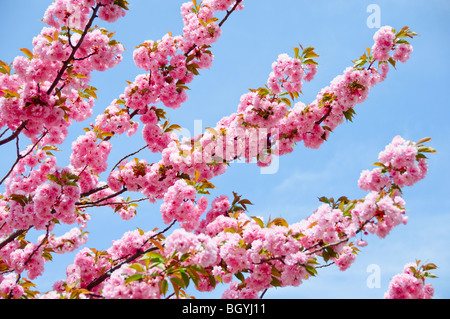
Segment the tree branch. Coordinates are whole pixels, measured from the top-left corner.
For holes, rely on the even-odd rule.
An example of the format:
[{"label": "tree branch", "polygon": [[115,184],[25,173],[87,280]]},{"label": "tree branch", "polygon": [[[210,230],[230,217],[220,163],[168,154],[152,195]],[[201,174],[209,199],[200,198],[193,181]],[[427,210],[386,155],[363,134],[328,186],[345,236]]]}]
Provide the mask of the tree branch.
[{"label": "tree branch", "polygon": [[81,45],[84,40],[84,39],[92,25],[97,15],[98,10],[104,5],[99,3],[93,8],[93,12],[92,15],[85,28],[77,44],[73,49],[71,54],[67,60],[63,62],[63,65],[56,78],[50,87],[47,92],[47,95],[50,95],[53,91],[61,79],[64,73],[68,67],[70,63],[74,60],[76,52],[77,52]]},{"label": "tree branch", "polygon": [[119,160],[116,165],[112,168],[111,172],[114,171],[115,168],[119,166],[122,161],[132,156],[137,154],[149,146],[147,145],[145,145],[145,146],[139,149],[139,150],[128,155]]},{"label": "tree branch", "polygon": [[27,120],[23,122],[22,123],[18,128],[12,135],[5,139],[0,141],[0,145],[3,145],[15,139],[21,132],[26,126],[28,124],[29,120]]},{"label": "tree branch", "polygon": [[237,8],[242,1],[243,0],[238,0],[230,11],[227,11],[227,14],[219,24],[219,27],[221,27],[226,21],[229,17]]},{"label": "tree branch", "polygon": [[7,239],[0,243],[0,250],[8,244],[13,241],[18,237],[19,237],[28,231],[33,227],[31,225],[28,229],[24,230],[18,230],[16,231],[7,238]]},{"label": "tree branch", "polygon": [[94,189],[93,189],[90,191],[80,194],[80,198],[86,197],[96,193],[102,190],[108,189],[109,187],[109,185],[103,185],[105,186],[98,187]]},{"label": "tree branch", "polygon": [[[78,206],[84,205],[91,204],[89,205],[94,205],[102,202],[120,195],[127,191],[127,188],[123,188],[123,189],[115,193],[98,200],[93,202],[87,203],[76,202],[78,203],[74,204]],[[104,185],[107,186],[105,189],[109,187],[110,186]]]},{"label": "tree branch", "polygon": [[[91,290],[105,280],[108,279],[113,272],[121,267],[125,264],[129,263],[133,261],[139,257],[149,252],[155,251],[159,249],[158,247],[152,247],[148,249],[144,251],[143,251],[139,249],[137,252],[118,264],[111,268],[102,275],[93,281],[87,286],[87,290]],[[150,240],[168,231],[175,223],[175,221],[167,227],[167,228],[156,234],[155,234],[148,239],[143,243],[141,247],[143,247]]]},{"label": "tree branch", "polygon": [[[221,21],[218,25],[220,26],[218,27],[222,27],[222,26],[227,20],[232,13],[236,10],[238,6],[243,0],[238,0],[230,11],[227,10],[227,14],[226,15]],[[197,46],[196,44],[193,44],[188,50],[185,54],[186,58]]]},{"label": "tree branch", "polygon": [[33,146],[25,155],[21,155],[19,152],[19,146],[18,144],[19,140],[19,136],[16,137],[17,141],[16,142],[17,156],[16,160],[12,166],[9,171],[3,178],[0,182],[0,186],[6,180],[20,160],[28,156],[40,142],[43,138],[47,135],[48,131],[45,131],[39,139]]}]

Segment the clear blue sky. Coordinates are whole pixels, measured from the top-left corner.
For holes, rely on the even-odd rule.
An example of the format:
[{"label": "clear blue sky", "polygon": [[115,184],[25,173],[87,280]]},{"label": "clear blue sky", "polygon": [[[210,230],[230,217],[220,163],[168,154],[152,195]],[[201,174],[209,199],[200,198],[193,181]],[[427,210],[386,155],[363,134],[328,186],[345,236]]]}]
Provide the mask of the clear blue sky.
[{"label": "clear blue sky", "polygon": [[[426,179],[404,192],[409,218],[408,226],[400,226],[386,239],[381,240],[373,236],[368,237],[369,246],[363,249],[352,267],[343,273],[332,267],[320,271],[318,276],[296,288],[270,289],[266,298],[382,298],[392,276],[400,272],[406,263],[419,259],[437,264],[440,268],[434,272],[441,278],[431,281],[436,289],[436,298],[450,298],[450,252],[450,206],[449,195],[450,129],[448,125],[449,103],[447,98],[450,48],[449,28],[450,4],[447,0],[407,1],[324,0],[319,2],[291,0],[245,0],[245,10],[234,13],[224,26],[222,37],[213,47],[215,60],[212,68],[201,73],[190,86],[189,99],[179,111],[169,111],[171,120],[193,132],[195,120],[202,120],[203,127],[212,126],[224,116],[236,111],[240,96],[250,88],[257,88],[266,82],[272,63],[280,53],[292,54],[293,45],[314,46],[320,57],[318,74],[313,82],[305,84],[301,100],[305,103],[311,102],[319,90],[326,86],[373,43],[372,37],[376,29],[368,28],[366,21],[370,14],[365,9],[374,2],[381,9],[381,25],[389,25],[398,29],[406,25],[421,36],[413,39],[414,52],[410,60],[391,71],[386,81],[372,89],[369,99],[356,108],[357,115],[353,123],[345,123],[336,130],[320,150],[308,150],[299,144],[294,153],[281,158],[278,173],[263,176],[255,165],[233,164],[226,174],[211,181],[218,187],[210,197],[237,192],[256,204],[250,208],[250,214],[273,218],[281,216],[291,223],[304,219],[318,206],[317,196],[360,198],[366,194],[356,187],[360,172],[371,167],[379,152],[398,134],[413,141],[428,136],[434,138],[430,144],[440,152],[431,156],[429,173]],[[174,34],[181,34],[182,23],[179,8],[184,1],[131,0],[130,10],[125,18],[114,24],[103,26],[117,32],[115,38],[124,44],[127,50],[122,64],[106,73],[96,73],[92,84],[100,90],[94,114],[101,113],[124,89],[126,80],[132,80],[140,72],[132,63],[133,48],[146,40],[158,40],[169,30]],[[51,1],[1,0],[2,16],[0,23],[0,59],[9,62],[25,47],[31,48],[31,41],[44,25],[40,20]],[[89,247],[106,249],[126,231],[138,228],[149,229],[162,226],[158,205],[141,205],[136,219],[125,223],[109,209],[92,211]],[[47,274],[37,281],[44,292],[56,280],[64,278],[65,268],[74,259],[72,254],[55,258],[46,265]],[[144,145],[140,137],[132,139],[115,139],[111,163]],[[67,165],[71,142],[94,119],[75,125],[58,161],[60,165]],[[381,288],[369,288],[366,283],[368,277],[367,266],[377,264],[381,271]],[[14,160],[13,155],[0,158],[2,167],[9,167]],[[148,152],[139,154],[152,162],[159,159]],[[220,287],[212,297],[221,297]]]}]

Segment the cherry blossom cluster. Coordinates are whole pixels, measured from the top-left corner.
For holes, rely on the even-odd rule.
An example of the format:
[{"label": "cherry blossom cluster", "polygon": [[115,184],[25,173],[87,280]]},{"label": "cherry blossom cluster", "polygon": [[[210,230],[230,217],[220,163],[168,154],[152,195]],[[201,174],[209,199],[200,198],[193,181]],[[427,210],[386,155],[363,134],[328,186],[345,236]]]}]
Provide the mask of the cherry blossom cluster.
[{"label": "cherry blossom cluster", "polygon": [[197,227],[201,216],[206,210],[208,205],[208,201],[206,197],[202,197],[195,201],[197,192],[195,187],[187,184],[185,180],[179,180],[174,185],[169,188],[165,194],[163,203],[161,206],[161,212],[163,221],[167,224],[170,224],[173,220],[177,220],[180,224],[181,227],[187,231],[192,231]]},{"label": "cherry blossom cluster", "polygon": [[268,81],[268,85],[273,93],[277,94],[281,93],[283,89],[288,92],[292,93],[301,91],[302,85],[302,81],[304,73],[301,60],[289,57],[287,54],[280,54],[277,61],[273,63],[273,71],[270,75]]},{"label": "cherry blossom cluster", "polygon": [[[204,1],[198,5],[193,2],[187,2],[182,5],[181,10],[184,26],[182,35],[174,36],[170,33],[165,35],[160,41],[149,40],[138,46],[134,52],[134,59],[136,66],[150,73],[138,75],[133,83],[126,88],[124,95],[127,107],[133,110],[143,110],[149,105],[160,101],[167,107],[177,109],[187,100],[186,85],[190,83],[199,70],[208,68],[212,65],[213,56],[209,48],[211,44],[217,41],[221,33],[220,25],[215,22],[219,19],[214,16],[214,12],[227,10],[235,1]],[[242,4],[235,9],[242,8]]]},{"label": "cherry blossom cluster", "polygon": [[57,28],[63,25],[68,25],[74,28],[83,29],[90,17],[90,8],[97,6],[101,6],[98,14],[100,19],[109,22],[114,22],[119,18],[125,16],[126,1],[102,0],[57,0],[49,6],[45,13],[43,21],[50,26]]},{"label": "cherry blossom cluster", "polygon": [[76,141],[73,142],[72,147],[72,153],[70,157],[71,164],[74,169],[82,170],[88,167],[92,172],[92,174],[99,174],[105,171],[108,166],[107,162],[108,156],[112,148],[112,143],[103,140],[97,143],[97,135],[92,130],[78,137]]},{"label": "cherry blossom cluster", "polygon": [[372,48],[373,56],[374,60],[381,61],[388,61],[391,57],[391,51],[394,51],[392,58],[395,61],[406,62],[409,58],[410,54],[412,53],[413,49],[409,42],[401,38],[409,37],[413,37],[416,33],[412,32],[406,27],[397,32],[393,28],[389,26],[384,26],[377,31],[374,36],[375,43]]},{"label": "cherry blossom cluster", "polygon": [[[20,129],[27,136],[35,140],[45,130],[50,131],[45,141],[51,144],[61,144],[67,135],[67,128],[73,120],[80,121],[92,116],[94,89],[88,86],[93,70],[104,71],[117,65],[122,59],[123,46],[111,38],[113,34],[103,29],[91,28],[92,21],[97,15],[109,22],[115,20],[113,12],[117,18],[123,15],[124,11],[116,1],[81,1],[61,0],[53,3],[47,11],[44,20],[50,26],[43,28],[40,34],[33,39],[33,50],[21,49],[26,56],[17,56],[11,64],[15,74],[11,74],[11,68],[5,65],[1,74],[0,101],[1,118],[0,126],[6,126],[13,130]],[[126,1],[119,1],[123,7]]]},{"label": "cherry blossom cluster", "polygon": [[434,289],[433,285],[429,283],[425,283],[426,277],[435,278],[435,275],[434,275],[428,271],[438,267],[431,263],[424,265],[420,265],[420,260],[415,263],[410,263],[404,266],[403,272],[393,277],[390,282],[388,291],[384,295],[384,299],[431,299],[434,295]]},{"label": "cherry blossom cluster", "polygon": [[[0,126],[15,131],[10,137],[2,140],[2,145],[17,138],[17,160],[0,183],[5,182],[5,190],[0,199],[0,233],[3,239],[1,244],[2,281],[6,280],[1,292],[8,286],[13,297],[17,297],[20,283],[28,286],[22,292],[28,294],[32,284],[18,279],[25,270],[30,280],[42,275],[45,261],[51,260],[51,253],[67,253],[77,249],[87,241],[87,234],[76,228],[61,237],[56,237],[52,232],[56,224],[79,224],[83,229],[90,217],[77,209],[82,192],[91,190],[97,182],[94,175],[104,169],[102,161],[109,151],[107,142],[97,145],[88,133],[84,140],[74,145],[76,153],[72,159],[74,165],[62,169],[58,167],[53,152],[60,150],[54,145],[63,143],[67,136],[69,127],[73,121],[83,121],[92,115],[96,89],[88,85],[93,71],[104,71],[117,65],[122,60],[123,45],[112,39],[113,33],[91,24],[98,17],[105,21],[112,22],[123,16],[128,5],[125,0],[101,0],[97,1],[57,0],[48,9],[43,20],[48,25],[32,40],[33,50],[21,49],[25,56],[17,56],[10,65],[0,61]],[[47,232],[34,243],[24,240],[25,236],[31,228]],[[21,133],[30,138],[33,143],[20,153],[18,137]],[[9,284],[14,274],[3,275],[15,271],[15,288]]]},{"label": "cherry blossom cluster", "polygon": [[[85,293],[90,293],[87,289],[90,283],[102,275],[105,269],[111,268],[115,260],[121,260],[135,254],[139,250],[143,251],[151,246],[149,239],[153,237],[156,233],[152,232],[145,233],[141,230],[134,231],[126,232],[120,240],[114,241],[111,247],[106,251],[100,251],[84,248],[78,252],[73,263],[66,270],[67,276],[66,280],[62,281],[56,282],[54,286],[54,291],[45,294],[40,298],[56,299],[63,298],[67,298],[67,287],[72,286],[76,286]],[[95,287],[92,291],[102,292],[106,298],[120,299],[121,298],[156,298],[155,288],[148,283],[135,283],[132,285],[127,285],[125,279],[137,272],[127,264],[118,268],[107,282],[102,283]],[[156,286],[159,296],[159,289],[156,280]]]},{"label": "cherry blossom cluster", "polygon": [[390,188],[392,183],[401,187],[405,186],[409,186],[424,178],[428,170],[427,163],[424,157],[420,156],[417,162],[419,151],[415,144],[404,140],[401,136],[396,136],[393,141],[379,156],[380,162],[376,164],[382,167],[370,171],[366,170],[361,175],[359,182],[360,188],[367,191],[378,191],[384,188]]}]

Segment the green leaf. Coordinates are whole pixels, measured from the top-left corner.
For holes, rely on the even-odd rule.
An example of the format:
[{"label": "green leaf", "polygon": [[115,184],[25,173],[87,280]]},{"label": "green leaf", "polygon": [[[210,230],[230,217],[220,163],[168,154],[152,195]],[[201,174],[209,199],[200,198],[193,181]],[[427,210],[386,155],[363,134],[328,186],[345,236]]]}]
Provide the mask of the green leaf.
[{"label": "green leaf", "polygon": [[114,0],[114,4],[124,9],[125,10],[129,10],[128,5],[129,7],[129,5],[128,1],[124,0]]},{"label": "green leaf", "polygon": [[234,275],[242,282],[245,282],[245,278],[243,274],[241,273],[243,272],[239,272]]},{"label": "green leaf", "polygon": [[300,49],[297,47],[292,48],[294,49],[295,57],[296,58],[298,59],[300,56],[299,52],[300,54]]},{"label": "green leaf", "polygon": [[427,264],[422,267],[425,271],[437,269],[438,268],[435,264],[431,263],[429,263]]},{"label": "green leaf", "polygon": [[347,111],[343,112],[344,116],[348,122],[349,121],[352,122],[353,120],[353,118],[356,113],[353,108],[349,108]]},{"label": "green leaf", "polygon": [[170,280],[172,283],[173,284],[175,284],[182,288],[185,288],[186,287],[185,282],[183,279],[176,277],[171,277]]},{"label": "green leaf", "polygon": [[0,72],[4,74],[10,74],[11,67],[6,63],[0,60]]},{"label": "green leaf", "polygon": [[41,256],[46,259],[52,261],[53,261],[52,255],[50,253],[46,252],[44,252]]},{"label": "green leaf", "polygon": [[164,259],[161,254],[160,254],[156,252],[149,252],[145,254],[140,258],[140,261],[150,260],[151,262],[160,263],[164,262]]},{"label": "green leaf", "polygon": [[425,152],[426,153],[437,153],[437,152],[434,148],[423,146],[418,148],[418,152],[421,153]]},{"label": "green leaf", "polygon": [[49,174],[46,176],[49,181],[58,182],[59,182],[59,177],[55,175],[51,174]]},{"label": "green leaf", "polygon": [[142,274],[135,274],[129,277],[125,280],[125,284],[129,284],[129,283],[143,279],[145,276]]},{"label": "green leaf", "polygon": [[325,262],[328,262],[330,258],[330,257],[327,251],[325,249],[322,253],[322,256]]},{"label": "green leaf", "polygon": [[330,200],[326,197],[325,196],[318,198],[320,202],[327,203],[325,204],[330,204]]},{"label": "green leaf", "polygon": [[289,225],[286,220],[282,219],[284,218],[279,217],[268,223],[267,227],[269,228],[274,225],[278,226],[289,227]]},{"label": "green leaf", "polygon": [[161,294],[165,295],[167,293],[168,289],[168,284],[167,280],[163,280],[158,283],[160,291]]},{"label": "green leaf", "polygon": [[428,137],[426,137],[421,139],[415,144],[419,144],[417,145],[422,144],[428,142],[432,140],[432,138]]},{"label": "green leaf", "polygon": [[260,218],[256,217],[250,217],[262,228],[264,228],[264,224],[262,220]]},{"label": "green leaf", "polygon": [[26,48],[23,48],[19,50],[24,53],[30,60],[33,59],[34,55],[33,54],[30,50]]},{"label": "green leaf", "polygon": [[215,278],[213,278],[215,277],[209,274],[208,276],[210,285],[214,288],[215,288],[217,283]]},{"label": "green leaf", "polygon": [[284,103],[290,107],[291,107],[291,100],[290,100],[287,98],[281,98],[280,100]]},{"label": "green leaf", "polygon": [[144,272],[145,270],[143,266],[144,265],[138,264],[140,263],[136,263],[131,265],[130,264],[129,268],[133,269],[139,272]]},{"label": "green leaf", "polygon": [[272,277],[271,286],[276,287],[281,287],[281,283],[279,279],[273,276]]},{"label": "green leaf", "polygon": [[306,270],[310,275],[315,276],[318,274],[316,269],[312,266],[308,265],[306,265],[304,266]]},{"label": "green leaf", "polygon": [[396,70],[396,62],[391,56],[388,60],[388,61]]},{"label": "green leaf", "polygon": [[199,280],[199,276],[196,271],[193,270],[189,268],[185,269],[194,283],[196,287],[197,286],[198,287]]}]

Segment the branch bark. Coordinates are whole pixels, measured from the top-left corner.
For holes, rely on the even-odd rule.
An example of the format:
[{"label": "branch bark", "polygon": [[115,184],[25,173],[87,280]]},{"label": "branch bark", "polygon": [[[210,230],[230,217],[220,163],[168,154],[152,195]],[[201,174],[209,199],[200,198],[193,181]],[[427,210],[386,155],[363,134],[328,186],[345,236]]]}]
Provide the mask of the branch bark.
[{"label": "branch bark", "polygon": [[72,52],[71,54],[67,60],[63,62],[63,65],[56,78],[50,87],[47,92],[47,95],[51,95],[53,91],[58,84],[62,77],[64,73],[67,69],[70,63],[75,59],[75,55],[78,50],[83,42],[85,37],[89,31],[93,23],[93,22],[97,16],[98,11],[103,5],[99,3],[93,8],[93,12],[91,17],[86,26],[76,46],[72,48]]}]

